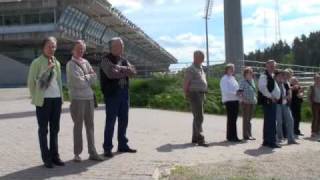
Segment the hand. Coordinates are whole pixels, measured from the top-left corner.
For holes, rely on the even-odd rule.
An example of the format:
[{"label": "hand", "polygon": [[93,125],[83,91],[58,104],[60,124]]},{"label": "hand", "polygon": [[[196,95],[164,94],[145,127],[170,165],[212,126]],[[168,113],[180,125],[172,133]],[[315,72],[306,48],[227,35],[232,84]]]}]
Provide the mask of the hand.
[{"label": "hand", "polygon": [[52,69],[56,66],[55,65],[54,61],[52,57],[51,56],[48,60],[48,69]]},{"label": "hand", "polygon": [[273,103],[276,103],[278,100],[277,99],[273,97],[274,98],[271,98]]},{"label": "hand", "polygon": [[237,96],[242,97],[243,96],[243,92],[239,91],[237,92]]},{"label": "hand", "polygon": [[90,69],[89,74],[96,75],[95,71],[92,69]]},{"label": "hand", "polygon": [[133,75],[137,73],[135,67],[131,65],[129,66],[128,67],[128,68],[131,74],[133,74]]}]

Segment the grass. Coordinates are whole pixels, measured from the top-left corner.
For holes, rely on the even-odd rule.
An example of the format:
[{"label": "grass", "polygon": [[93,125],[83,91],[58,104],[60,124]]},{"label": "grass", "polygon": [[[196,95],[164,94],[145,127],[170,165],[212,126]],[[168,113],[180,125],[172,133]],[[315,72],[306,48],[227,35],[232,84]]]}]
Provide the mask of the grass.
[{"label": "grass", "polygon": [[207,165],[202,165],[194,167],[176,166],[172,169],[170,175],[167,179],[172,180],[277,180],[280,178],[272,177],[263,177],[258,175],[254,162],[250,161],[245,161],[239,165],[235,165],[237,166],[227,164]]}]

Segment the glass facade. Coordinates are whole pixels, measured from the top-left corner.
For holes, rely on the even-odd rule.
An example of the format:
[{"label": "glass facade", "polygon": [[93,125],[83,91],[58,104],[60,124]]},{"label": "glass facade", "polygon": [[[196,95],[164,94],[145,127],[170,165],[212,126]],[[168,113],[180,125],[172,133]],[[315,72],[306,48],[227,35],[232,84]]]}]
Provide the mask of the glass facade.
[{"label": "glass facade", "polygon": [[37,10],[30,11],[14,12],[4,12],[0,13],[0,26],[10,26],[23,25],[42,24],[54,23],[55,18],[54,16],[55,14],[53,9],[45,9],[37,12]]},{"label": "glass facade", "polygon": [[55,20],[54,16],[54,12],[43,12],[45,13],[41,13],[39,14],[40,18],[40,22],[41,24],[54,23],[54,18]]},{"label": "glass facade", "polygon": [[39,16],[38,14],[27,14],[23,16],[24,20],[24,24],[28,25],[31,24],[38,24],[40,23]]},{"label": "glass facade", "polygon": [[94,20],[90,20],[90,21],[87,27],[86,26],[85,34],[86,38],[91,39],[89,40],[95,41],[99,43],[100,43],[100,41],[102,37],[105,30],[105,26],[104,26],[96,21]]},{"label": "glass facade", "polygon": [[59,24],[62,29],[67,33],[78,38],[83,38],[83,31],[88,22],[89,18],[88,16],[76,9],[71,7],[68,7],[62,14],[59,20]]},{"label": "glass facade", "polygon": [[21,16],[19,15],[5,15],[4,18],[4,25],[8,26],[19,25],[21,24]]}]

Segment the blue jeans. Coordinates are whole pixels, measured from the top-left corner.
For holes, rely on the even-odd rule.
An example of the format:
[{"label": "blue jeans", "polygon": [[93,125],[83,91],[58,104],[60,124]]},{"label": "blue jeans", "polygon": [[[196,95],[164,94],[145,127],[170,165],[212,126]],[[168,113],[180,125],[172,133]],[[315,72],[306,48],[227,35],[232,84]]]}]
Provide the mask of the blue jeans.
[{"label": "blue jeans", "polygon": [[274,145],[276,142],[276,107],[277,107],[275,103],[271,103],[269,104],[264,104],[263,107],[264,113],[264,117],[263,136],[263,144],[268,145]]},{"label": "blue jeans", "polygon": [[118,149],[124,149],[128,148],[128,140],[126,137],[126,132],[128,124],[129,99],[129,96],[128,89],[119,89],[113,96],[105,97],[106,111],[106,122],[104,134],[104,143],[103,145],[104,151],[111,151],[113,147],[112,141],[114,132],[114,128],[117,117],[118,119]]},{"label": "blue jeans", "polygon": [[286,128],[287,134],[288,142],[293,142],[295,139],[293,129],[294,129],[293,124],[293,119],[291,111],[288,105],[278,104],[277,105],[277,116],[276,120],[277,124],[277,136],[278,140],[280,140],[284,138],[283,133],[283,125],[284,123]]}]

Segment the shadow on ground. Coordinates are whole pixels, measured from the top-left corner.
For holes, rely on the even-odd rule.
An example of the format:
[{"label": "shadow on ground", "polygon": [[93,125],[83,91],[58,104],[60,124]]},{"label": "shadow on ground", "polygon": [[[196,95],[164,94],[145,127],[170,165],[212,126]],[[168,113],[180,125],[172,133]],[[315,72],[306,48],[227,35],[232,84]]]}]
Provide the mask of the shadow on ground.
[{"label": "shadow on ground", "polygon": [[[197,145],[192,143],[176,144],[172,144],[168,143],[168,144],[163,145],[156,148],[158,152],[171,152],[175,150],[187,149],[188,148],[197,147]],[[208,143],[209,148],[210,147],[215,146],[222,146],[227,147],[236,145],[241,143],[234,143],[226,141],[222,141],[220,142],[216,142]],[[242,143],[244,143],[243,141]]]},{"label": "shadow on ground", "polygon": [[66,166],[62,167],[55,167],[52,169],[48,169],[41,165],[42,166],[37,166],[11,173],[7,175],[0,177],[0,180],[19,179],[23,179],[42,180],[47,179],[55,177],[62,177],[70,175],[79,174],[87,171],[89,167],[91,167],[99,163],[101,163],[97,161],[85,160],[80,163],[76,163],[72,161],[70,161],[66,162]]},{"label": "shadow on ground", "polygon": [[240,144],[247,143],[245,141],[239,142],[231,142],[226,140],[224,141],[218,142],[214,142],[207,144],[211,147],[212,146],[221,146],[225,147],[234,146]]},{"label": "shadow on ground", "polygon": [[192,148],[190,147],[194,147],[197,145],[190,143],[186,143],[182,144],[166,144],[161,146],[157,148],[156,148],[158,152],[171,152],[175,150],[183,149]]},{"label": "shadow on ground", "polygon": [[257,149],[249,149],[244,152],[245,154],[256,157],[263,155],[270,154],[274,153],[273,149],[266,147],[260,146],[262,147],[260,147]]}]

